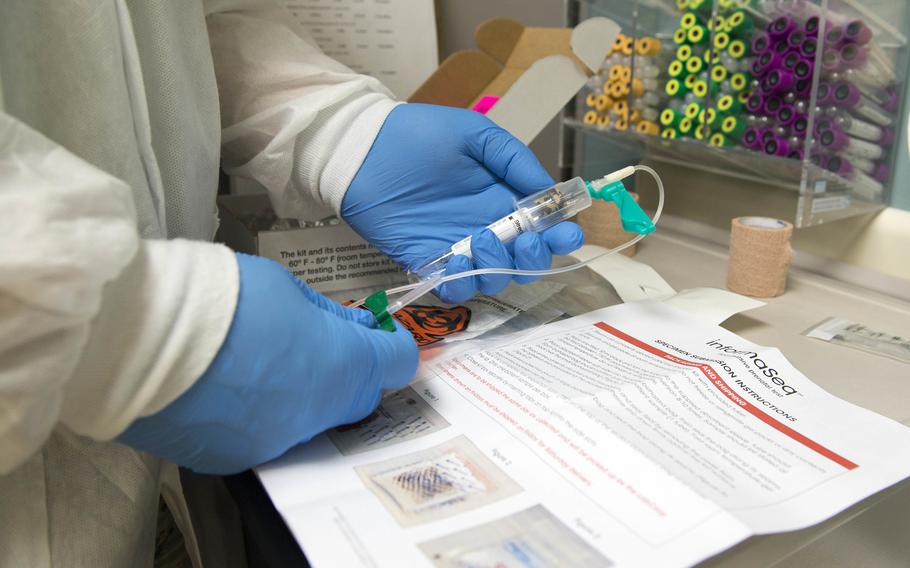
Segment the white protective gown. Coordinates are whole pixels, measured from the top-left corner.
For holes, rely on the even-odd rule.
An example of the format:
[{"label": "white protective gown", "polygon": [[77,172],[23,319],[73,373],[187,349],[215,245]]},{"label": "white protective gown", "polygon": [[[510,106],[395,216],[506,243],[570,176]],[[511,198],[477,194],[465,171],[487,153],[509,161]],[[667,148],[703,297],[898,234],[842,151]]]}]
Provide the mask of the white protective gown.
[{"label": "white protective gown", "polygon": [[313,218],[335,211],[394,102],[378,81],[356,74],[321,54],[281,9],[265,0],[3,0],[0,4],[0,75],[4,113],[0,113],[0,536],[0,566],[150,566],[158,496],[163,477],[174,478],[174,466],[111,441],[136,418],[157,412],[191,386],[211,362],[229,328],[237,297],[238,273],[232,252],[210,242],[217,225],[215,201],[220,156],[228,173],[251,177],[266,186],[280,215]]}]

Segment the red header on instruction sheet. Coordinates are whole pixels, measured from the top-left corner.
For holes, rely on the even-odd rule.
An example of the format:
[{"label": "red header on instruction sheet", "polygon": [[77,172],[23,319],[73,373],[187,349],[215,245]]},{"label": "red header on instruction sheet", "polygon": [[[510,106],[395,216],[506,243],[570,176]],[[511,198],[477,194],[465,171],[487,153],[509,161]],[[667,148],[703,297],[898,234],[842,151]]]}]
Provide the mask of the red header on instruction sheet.
[{"label": "red header on instruction sheet", "polygon": [[770,426],[819,454],[849,470],[856,469],[858,465],[803,435],[764,412],[737,394],[720,376],[711,366],[704,363],[689,361],[668,353],[653,346],[647,344],[603,322],[593,324],[598,328],[626,342],[663,359],[684,366],[698,368],[710,383],[731,401]]}]

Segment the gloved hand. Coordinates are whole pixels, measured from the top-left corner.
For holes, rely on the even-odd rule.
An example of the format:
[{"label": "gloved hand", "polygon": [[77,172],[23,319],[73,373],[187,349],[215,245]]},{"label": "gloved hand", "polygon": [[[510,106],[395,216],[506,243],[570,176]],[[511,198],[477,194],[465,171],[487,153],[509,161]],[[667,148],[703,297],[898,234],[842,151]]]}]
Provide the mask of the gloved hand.
[{"label": "gloved hand", "polygon": [[[465,256],[454,257],[446,267],[449,274],[477,268],[500,267],[526,269],[544,269],[550,266],[553,254],[567,254],[582,245],[582,230],[573,223],[561,223],[540,234],[526,232],[506,247],[485,226],[513,211],[515,199],[553,185],[553,181],[527,147],[481,114],[463,109],[420,104],[405,104],[395,108],[388,116],[342,202],[341,216],[363,237],[408,270],[414,270],[445,252],[454,243],[471,234],[473,262]],[[508,275],[489,275],[456,280],[443,285],[437,292],[443,300],[453,303],[465,301],[476,293],[495,294],[508,285]],[[517,281],[524,283],[535,278],[519,277]]]},{"label": "gloved hand", "polygon": [[383,390],[404,387],[414,375],[417,364],[417,348],[410,333],[399,325],[394,332],[381,331],[368,311],[343,307],[314,292],[274,261],[238,254],[240,293],[235,315],[225,342],[207,370],[194,385],[159,413],[136,420],[117,440],[202,473],[229,474],[266,462],[329,428],[359,420],[376,408]]}]

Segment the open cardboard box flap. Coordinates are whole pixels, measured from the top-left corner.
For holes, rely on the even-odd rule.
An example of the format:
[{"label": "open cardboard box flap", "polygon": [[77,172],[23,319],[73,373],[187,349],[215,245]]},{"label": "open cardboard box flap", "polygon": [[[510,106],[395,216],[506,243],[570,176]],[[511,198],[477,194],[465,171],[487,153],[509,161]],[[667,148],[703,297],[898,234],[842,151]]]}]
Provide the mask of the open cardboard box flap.
[{"label": "open cardboard box flap", "polygon": [[459,51],[447,58],[433,75],[424,82],[408,101],[472,108],[482,96],[494,96],[500,99],[486,115],[525,143],[530,142],[584,84],[587,78],[599,68],[620,30],[616,23],[606,18],[589,18],[574,28],[530,28],[506,17],[483,22],[475,32],[476,50]]}]

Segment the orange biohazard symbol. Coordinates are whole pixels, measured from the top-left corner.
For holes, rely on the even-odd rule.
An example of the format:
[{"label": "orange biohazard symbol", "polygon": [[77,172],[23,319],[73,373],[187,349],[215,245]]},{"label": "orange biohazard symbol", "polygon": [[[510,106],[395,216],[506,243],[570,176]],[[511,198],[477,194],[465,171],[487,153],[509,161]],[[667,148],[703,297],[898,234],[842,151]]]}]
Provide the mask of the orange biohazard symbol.
[{"label": "orange biohazard symbol", "polygon": [[464,330],[468,327],[471,317],[471,311],[467,307],[461,306],[446,308],[434,306],[412,305],[403,308],[393,315],[401,324],[411,332],[418,346],[423,346],[435,343],[450,335]]},{"label": "orange biohazard symbol", "polygon": [[[420,347],[438,342],[450,335],[467,329],[471,318],[471,310],[464,306],[458,306],[451,308],[446,308],[435,306],[411,305],[403,308],[393,314],[394,318],[412,333],[416,343]],[[354,300],[345,301],[343,305],[350,305]],[[360,309],[368,309],[362,305]]]}]

